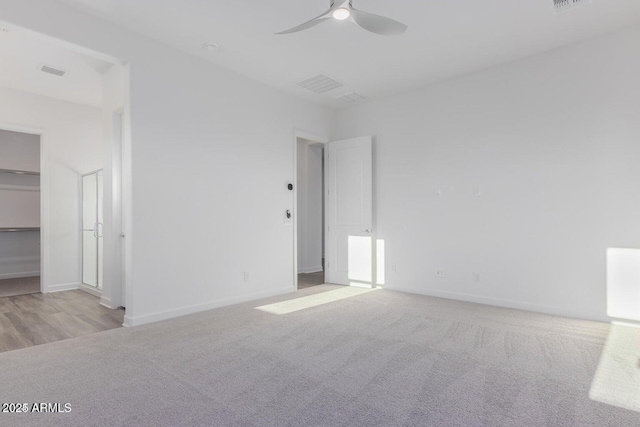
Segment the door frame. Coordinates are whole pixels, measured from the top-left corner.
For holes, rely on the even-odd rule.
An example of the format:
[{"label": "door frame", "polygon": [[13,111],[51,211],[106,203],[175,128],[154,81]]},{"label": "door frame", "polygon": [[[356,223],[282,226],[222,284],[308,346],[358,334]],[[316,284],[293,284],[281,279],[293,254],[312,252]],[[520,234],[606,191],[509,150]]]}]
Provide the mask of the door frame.
[{"label": "door frame", "polygon": [[11,124],[7,123],[0,123],[0,129],[8,131],[35,135],[39,137],[40,171],[40,292],[45,293],[50,292],[48,288],[50,283],[48,275],[49,269],[49,252],[48,248],[49,238],[49,209],[48,172],[47,174],[48,164],[46,161],[48,154],[48,148],[46,144],[45,132],[44,128]]},{"label": "door frame", "polygon": [[[293,204],[292,209],[293,215],[293,219],[292,223],[293,227],[293,290],[298,291],[298,231],[297,223],[298,189],[298,165],[297,161],[298,151],[298,140],[300,138],[312,141],[315,143],[325,144],[329,142],[329,138],[317,135],[300,129],[294,128],[293,143],[293,177],[292,181],[293,185]],[[325,259],[327,250],[326,239],[326,233],[325,236]],[[323,211],[323,217],[326,217],[326,212]],[[323,200],[325,196],[323,192]]]},{"label": "door frame", "polygon": [[[28,30],[39,37],[54,44],[91,57],[98,58],[106,62],[123,66],[123,79],[122,86],[123,104],[120,108],[123,112],[123,134],[121,140],[121,158],[119,158],[122,184],[121,192],[118,196],[122,210],[121,215],[122,233],[127,232],[125,240],[121,236],[118,241],[122,242],[124,253],[122,270],[123,289],[126,294],[127,305],[123,326],[130,326],[134,315],[133,293],[133,265],[132,261],[133,231],[133,189],[132,164],[131,99],[131,77],[130,62],[126,60],[72,43],[52,36],[46,32]],[[41,262],[40,271],[41,275],[40,292],[45,293],[78,289],[81,282],[81,276],[76,282],[55,285],[51,284],[50,270],[51,260],[49,219],[50,207],[50,192],[47,129],[35,126],[27,126],[20,124],[0,122],[0,129],[36,135],[40,136],[40,172],[41,176],[40,185],[41,194],[40,198],[41,208],[40,228]],[[24,30],[23,26],[6,23],[8,27]],[[112,266],[104,265],[105,271]],[[114,143],[110,141],[109,147]]]},{"label": "door frame", "polygon": [[[371,264],[371,281],[370,285],[366,282],[352,281],[349,277],[347,280],[348,284],[345,286],[371,287],[372,289],[378,287],[378,249],[377,228],[375,224],[376,215],[375,212],[375,198],[374,149],[374,139],[373,135],[362,135],[330,141],[329,144],[339,144],[350,143],[358,139],[368,138],[370,144],[371,164],[371,228],[369,234],[371,250],[370,254]],[[329,157],[331,152],[329,148],[324,154],[325,170],[325,189],[329,190],[331,187],[330,179],[332,174],[331,169],[332,164]],[[323,196],[325,199],[325,221],[330,218],[329,212],[335,206],[328,202],[330,198],[327,190]],[[329,238],[330,233],[325,230],[325,252],[333,247]],[[331,258],[327,256],[325,262],[331,262]],[[339,281],[336,277],[332,278],[337,282]]]},{"label": "door frame", "polygon": [[[84,177],[95,174],[96,176],[96,186],[97,184],[97,176],[99,172],[103,172],[103,180],[104,178],[104,169],[100,168],[80,175],[80,250],[80,281],[79,279],[80,289],[100,298],[103,292],[98,287],[96,281],[96,288],[84,282],[84,260],[85,258],[84,249]],[[99,259],[97,259],[96,269],[98,267]],[[99,251],[96,251],[97,257],[99,257]],[[103,261],[104,259],[104,249],[103,251]],[[104,208],[104,202],[103,204],[103,210]],[[104,269],[104,262],[103,267]]]},{"label": "door frame", "polygon": [[124,306],[123,302],[126,297],[126,264],[124,232],[125,212],[126,203],[125,198],[125,172],[124,165],[126,129],[125,130],[126,112],[125,105],[110,110],[110,148],[107,156],[110,167],[105,175],[105,182],[109,184],[110,191],[104,202],[105,209],[104,216],[110,220],[105,222],[105,236],[109,236],[104,240],[104,270],[109,278],[104,282],[109,284],[101,297],[100,304],[110,309],[116,309]]},{"label": "door frame", "polygon": [[[126,134],[125,123],[126,118],[125,113],[125,107],[121,106],[112,112],[112,129],[113,133],[112,148],[114,152],[112,158],[111,182],[112,186],[112,231],[115,241],[115,254],[113,270],[120,283],[114,282],[116,284],[111,291],[112,304],[116,307],[123,307],[126,300],[127,284],[126,270],[125,266],[127,265],[125,246],[125,225],[124,179],[125,147],[124,148]],[[123,65],[123,71],[128,72],[128,71]]]}]

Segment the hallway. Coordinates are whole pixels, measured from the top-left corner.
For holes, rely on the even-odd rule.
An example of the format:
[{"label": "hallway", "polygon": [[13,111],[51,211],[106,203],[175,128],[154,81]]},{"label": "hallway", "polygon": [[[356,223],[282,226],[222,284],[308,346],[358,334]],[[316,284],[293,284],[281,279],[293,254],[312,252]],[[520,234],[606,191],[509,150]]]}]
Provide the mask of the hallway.
[{"label": "hallway", "polygon": [[304,274],[298,274],[298,290],[320,285],[324,284],[324,271],[320,271],[320,272]]}]

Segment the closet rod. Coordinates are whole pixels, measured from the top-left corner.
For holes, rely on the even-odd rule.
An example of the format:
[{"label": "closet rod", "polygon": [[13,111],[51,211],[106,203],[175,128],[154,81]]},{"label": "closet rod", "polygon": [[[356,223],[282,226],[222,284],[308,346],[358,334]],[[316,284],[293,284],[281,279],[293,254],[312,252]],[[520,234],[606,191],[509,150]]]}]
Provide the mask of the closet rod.
[{"label": "closet rod", "polygon": [[40,172],[31,171],[19,170],[4,169],[0,169],[0,173],[4,173],[22,175],[34,175],[39,176]]},{"label": "closet rod", "polygon": [[32,231],[40,231],[40,227],[15,227],[11,228],[7,227],[4,228],[0,227],[0,232],[13,232]]}]

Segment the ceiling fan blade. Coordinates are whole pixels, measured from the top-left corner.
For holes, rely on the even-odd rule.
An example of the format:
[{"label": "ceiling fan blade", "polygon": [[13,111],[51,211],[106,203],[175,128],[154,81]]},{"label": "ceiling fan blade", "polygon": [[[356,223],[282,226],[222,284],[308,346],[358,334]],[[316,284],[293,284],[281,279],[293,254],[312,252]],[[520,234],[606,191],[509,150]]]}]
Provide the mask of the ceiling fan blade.
[{"label": "ceiling fan blade", "polygon": [[351,16],[354,22],[359,26],[364,29],[377,34],[387,36],[398,35],[402,34],[406,31],[407,27],[406,25],[392,19],[385,17],[361,11],[351,8]]},{"label": "ceiling fan blade", "polygon": [[332,7],[332,8],[315,18],[302,24],[285,31],[279,32],[274,34],[280,35],[292,33],[296,32],[301,31],[314,26],[322,22],[327,19],[331,19],[331,14],[336,7]]}]

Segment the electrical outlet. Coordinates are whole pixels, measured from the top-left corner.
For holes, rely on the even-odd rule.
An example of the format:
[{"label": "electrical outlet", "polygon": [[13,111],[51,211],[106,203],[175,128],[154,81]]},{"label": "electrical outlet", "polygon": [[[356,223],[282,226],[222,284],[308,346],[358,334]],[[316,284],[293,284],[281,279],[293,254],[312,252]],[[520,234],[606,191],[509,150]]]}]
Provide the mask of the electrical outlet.
[{"label": "electrical outlet", "polygon": [[479,273],[475,272],[474,272],[472,276],[474,282],[480,283],[481,282],[481,278]]},{"label": "electrical outlet", "polygon": [[244,274],[244,281],[247,282],[249,281],[249,273],[245,271]]},{"label": "electrical outlet", "polygon": [[445,270],[436,270],[436,276],[440,278],[444,278],[446,275]]}]

